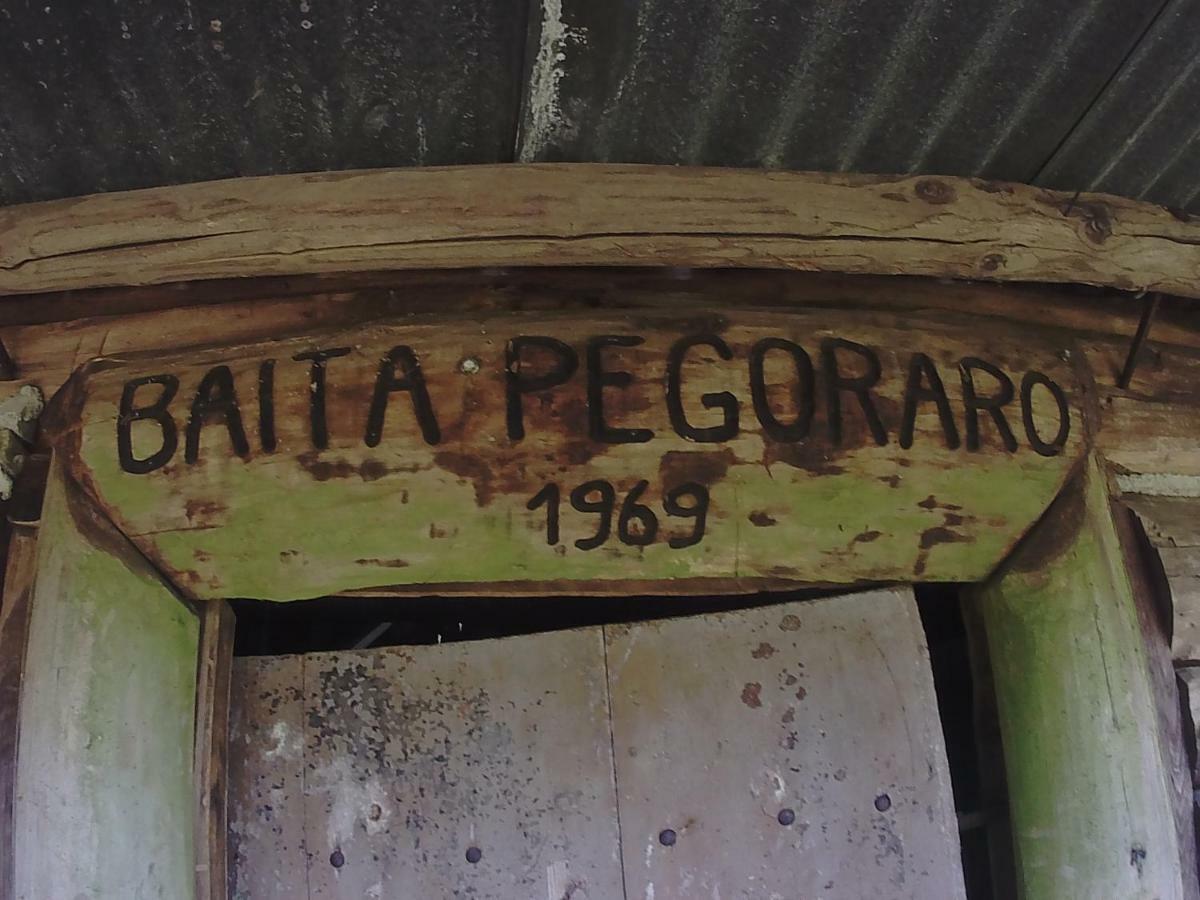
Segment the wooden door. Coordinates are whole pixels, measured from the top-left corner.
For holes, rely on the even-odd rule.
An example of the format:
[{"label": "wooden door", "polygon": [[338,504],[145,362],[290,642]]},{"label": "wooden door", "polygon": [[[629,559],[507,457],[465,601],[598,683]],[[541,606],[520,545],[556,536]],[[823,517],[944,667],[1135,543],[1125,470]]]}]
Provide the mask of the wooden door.
[{"label": "wooden door", "polygon": [[231,897],[392,898],[472,897],[499,900],[754,898],[963,897],[950,783],[924,640],[911,591],[896,589],[726,613],[469,643],[238,660],[231,753]]}]

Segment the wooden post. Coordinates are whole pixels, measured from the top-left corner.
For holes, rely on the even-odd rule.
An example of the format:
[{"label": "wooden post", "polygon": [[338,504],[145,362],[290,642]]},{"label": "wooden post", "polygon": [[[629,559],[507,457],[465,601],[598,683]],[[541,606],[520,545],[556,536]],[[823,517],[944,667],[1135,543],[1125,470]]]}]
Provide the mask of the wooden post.
[{"label": "wooden post", "polygon": [[194,898],[194,851],[193,729],[199,625],[197,618],[115,529],[74,492],[57,462],[51,469],[39,537],[26,662],[22,686],[16,787],[15,898]]},{"label": "wooden post", "polygon": [[38,528],[36,524],[14,526],[9,543],[0,613],[0,898],[13,898],[14,854],[18,824],[14,816],[21,684],[25,662],[32,593],[36,571],[37,539]]},{"label": "wooden post", "polygon": [[1171,777],[1162,749],[1148,656],[1101,469],[1091,458],[1005,564],[978,592],[994,674],[1009,787],[1019,885],[1025,900],[1071,897],[1181,898],[1194,896],[1190,873],[1181,872],[1182,841],[1172,809]]}]

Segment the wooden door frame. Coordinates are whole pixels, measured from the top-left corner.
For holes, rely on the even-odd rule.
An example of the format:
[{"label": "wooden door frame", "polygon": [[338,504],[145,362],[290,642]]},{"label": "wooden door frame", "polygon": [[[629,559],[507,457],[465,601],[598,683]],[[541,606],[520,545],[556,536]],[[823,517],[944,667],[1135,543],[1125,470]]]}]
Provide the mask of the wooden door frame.
[{"label": "wooden door frame", "polygon": [[[616,166],[486,166],[245,179],[13,207],[0,216],[0,293],[20,296],[31,308],[6,320],[18,362],[54,336],[47,320],[116,311],[163,317],[191,298],[286,278],[318,279],[408,269],[467,269],[490,266],[743,268],[1096,285],[1125,291],[1158,290],[1200,298],[1200,226],[1158,207],[1107,196],[1060,194],[1029,187],[950,178],[888,178]],[[1070,348],[1090,381],[1088,462],[1068,488],[1086,499],[1070,540],[1024,564],[1028,541],[980,592],[991,632],[1032,615],[1011,597],[1036,598],[1079,541],[1090,541],[1097,591],[1114,623],[1108,638],[1121,651],[1098,670],[1110,678],[1113,665],[1144,706],[1125,711],[1143,725],[1154,720],[1154,699],[1141,633],[1128,627],[1135,600],[1114,546],[1108,498],[1194,494],[1200,482],[1200,412],[1185,388],[1196,372],[1200,333],[1183,314],[1166,322],[1160,362],[1133,391],[1108,384],[1139,310],[1132,298],[1067,298],[1050,309],[1028,292],[965,286],[960,316],[977,312],[979,298],[1014,302],[1017,319],[1081,324],[1088,329]],[[1102,795],[1090,808],[1107,826],[1112,846],[1129,844],[1126,855],[1091,854],[1107,837],[1081,831],[1049,852],[1017,836],[1022,867],[1088,865],[1097,885],[1119,884],[1136,870],[1138,888],[1162,896],[1195,896],[1183,834],[1159,828],[1172,794],[1165,754],[1149,752],[1135,729],[1103,754],[1081,755],[1098,786],[1112,783],[1114,753],[1146,776],[1152,792],[1131,815],[1147,835],[1131,844],[1129,821],[1112,819]],[[198,797],[210,798],[220,765],[210,766],[221,733],[217,700],[201,702],[197,752]],[[220,656],[229,652],[227,616],[210,611],[201,666],[202,696],[221,697]],[[219,853],[219,825],[202,812],[193,850]],[[1098,674],[1094,657],[1063,658],[1058,676],[1088,679]],[[185,283],[182,289],[143,289],[131,305],[107,288]],[[217,861],[198,882],[198,896],[220,895]],[[1024,877],[1029,897],[1051,896],[1062,886]],[[71,368],[40,363],[55,389]],[[1013,685],[1000,704],[1032,702],[1028,692]],[[1004,718],[1025,728],[1031,716],[1010,708]],[[1043,716],[1033,737],[1042,738],[1056,723]],[[51,431],[69,437],[73,422],[59,420]],[[921,285],[913,303],[924,307],[930,290]],[[271,281],[203,284],[218,279],[264,279]],[[124,544],[108,548],[119,558],[133,552]],[[1005,743],[1025,741],[1010,724]],[[953,306],[954,287],[939,302]]]}]

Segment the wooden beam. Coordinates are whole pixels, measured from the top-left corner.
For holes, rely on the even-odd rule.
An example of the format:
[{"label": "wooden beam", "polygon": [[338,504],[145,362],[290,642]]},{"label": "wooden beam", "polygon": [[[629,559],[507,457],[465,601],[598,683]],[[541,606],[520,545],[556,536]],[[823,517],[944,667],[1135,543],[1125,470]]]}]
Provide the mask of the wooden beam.
[{"label": "wooden beam", "polygon": [[540,164],[365,171],[248,178],[51,201],[0,210],[0,294],[20,294],[118,285],[153,284],[221,278],[395,269],[497,266],[658,266],[771,268],[1043,282],[1072,282],[1200,297],[1200,225],[1150,204],[1099,194],[1074,195],[1025,186],[948,177],[847,175],[642,166]]},{"label": "wooden beam", "polygon": [[1174,811],[1175,788],[1163,744],[1151,670],[1137,606],[1110,510],[1105,478],[1097,461],[1090,461],[991,580],[979,589],[977,600],[986,628],[998,700],[1022,897],[1031,900],[1071,897],[1191,897],[1193,874],[1180,867],[1190,835],[1181,834]]},{"label": "wooden beam", "polygon": [[1181,870],[1194,876],[1183,878],[1184,896],[1189,900],[1200,899],[1200,883],[1194,875],[1197,871],[1197,849],[1191,767],[1188,756],[1187,737],[1192,731],[1190,722],[1184,723],[1185,697],[1181,698],[1181,691],[1172,659],[1172,600],[1170,587],[1149,537],[1140,526],[1136,513],[1113,502],[1110,515],[1117,532],[1125,570],[1129,577],[1148,671],[1157,723],[1154,730],[1164,771],[1168,778],[1167,787],[1179,840]]},{"label": "wooden beam", "polygon": [[235,614],[225,600],[213,600],[202,606],[196,699],[194,767],[196,787],[195,851],[196,855],[196,900],[226,900],[228,834],[227,829],[228,753],[231,677],[234,643]]},{"label": "wooden beam", "polygon": [[[682,314],[697,307],[719,305],[726,309],[764,308],[888,312],[976,323],[980,327],[1021,325],[1067,346],[1081,334],[1096,336],[1092,344],[1101,362],[1120,359],[1138,322],[1137,310],[1118,294],[1079,296],[1061,288],[936,281],[920,278],[742,270],[695,271],[684,277],[670,271],[614,269],[602,270],[541,269],[501,273],[459,272],[415,272],[295,279],[254,279],[49,295],[22,302],[0,303],[0,338],[20,364],[22,380],[37,384],[50,398],[75,370],[95,357],[156,352],[168,354],[191,348],[250,343],[432,312],[469,318],[505,310],[585,311],[598,308],[657,308]],[[1200,348],[1200,331],[1176,305],[1162,311],[1153,336],[1182,347]],[[1134,388],[1140,388],[1151,367],[1141,367]]]}]

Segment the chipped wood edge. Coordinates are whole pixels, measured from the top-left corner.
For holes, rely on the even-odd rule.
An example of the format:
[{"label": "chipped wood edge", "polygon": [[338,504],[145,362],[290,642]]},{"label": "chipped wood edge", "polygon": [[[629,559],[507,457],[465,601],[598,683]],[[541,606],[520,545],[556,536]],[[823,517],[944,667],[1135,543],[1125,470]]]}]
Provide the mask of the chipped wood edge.
[{"label": "chipped wood edge", "polygon": [[1200,298],[1200,223],[1158,206],[1108,195],[1063,193],[1027,186],[951,177],[846,175],[608,164],[511,164],[256,177],[98,195],[0,209],[0,295],[227,278],[409,269],[514,266],[633,266],[738,267],[1035,282],[1082,283],[1132,291],[1147,289]]},{"label": "chipped wood edge", "polygon": [[228,830],[227,825],[228,745],[235,616],[228,602],[220,600],[204,603],[201,615],[201,628],[197,675],[194,770],[196,792],[195,841],[196,900],[226,900]]}]

